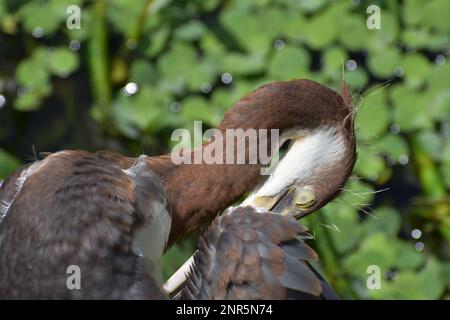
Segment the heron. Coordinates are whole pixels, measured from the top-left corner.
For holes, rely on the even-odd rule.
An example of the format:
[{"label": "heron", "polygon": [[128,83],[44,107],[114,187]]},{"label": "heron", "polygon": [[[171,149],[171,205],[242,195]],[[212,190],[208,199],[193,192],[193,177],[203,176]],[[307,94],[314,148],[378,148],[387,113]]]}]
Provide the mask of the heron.
[{"label": "heron", "polygon": [[[79,150],[66,150],[47,155],[42,159],[16,170],[0,186],[0,298],[15,299],[155,299],[168,297],[161,287],[160,260],[166,249],[184,236],[214,221],[200,241],[199,247],[190,264],[190,271],[179,296],[211,298],[244,297],[259,298],[276,298],[300,295],[323,296],[329,290],[323,279],[308,263],[317,257],[303,241],[307,237],[306,229],[294,221],[317,210],[336,197],[352,171],[355,161],[355,140],[351,100],[344,90],[342,95],[316,82],[309,80],[291,80],[263,85],[237,102],[225,114],[217,131],[223,133],[228,129],[274,129],[280,132],[280,145],[290,142],[289,150],[268,176],[261,176],[262,163],[228,164],[195,164],[173,163],[171,155],[128,157],[105,151],[93,153]],[[236,270],[234,278],[222,278],[230,269],[216,269],[221,253],[236,251],[230,256],[248,259],[248,264],[261,262],[261,279],[239,279],[225,286],[230,293],[219,292],[224,281],[252,275],[245,268]],[[281,287],[276,296],[268,296],[252,287],[252,294],[237,293],[238,283],[257,283]],[[67,285],[67,269],[70,265],[80,269],[81,289],[69,289]],[[213,141],[207,141],[202,146],[181,152],[194,156]],[[216,216],[250,191],[241,205]],[[273,148],[267,139],[258,139],[256,148]],[[206,286],[208,278],[223,281],[213,287]],[[243,150],[231,150],[247,154],[252,146],[245,145]],[[258,255],[248,255],[251,246],[256,246]],[[211,257],[212,251],[220,254]]]}]

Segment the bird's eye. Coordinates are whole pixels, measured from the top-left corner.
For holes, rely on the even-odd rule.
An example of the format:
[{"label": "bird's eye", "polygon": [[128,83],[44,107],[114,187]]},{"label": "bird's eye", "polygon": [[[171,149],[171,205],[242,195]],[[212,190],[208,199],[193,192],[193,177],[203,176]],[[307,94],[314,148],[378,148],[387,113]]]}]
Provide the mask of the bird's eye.
[{"label": "bird's eye", "polygon": [[310,188],[301,188],[303,189],[298,189],[293,199],[293,203],[297,209],[302,210],[306,209],[312,206],[317,200],[315,192]]}]

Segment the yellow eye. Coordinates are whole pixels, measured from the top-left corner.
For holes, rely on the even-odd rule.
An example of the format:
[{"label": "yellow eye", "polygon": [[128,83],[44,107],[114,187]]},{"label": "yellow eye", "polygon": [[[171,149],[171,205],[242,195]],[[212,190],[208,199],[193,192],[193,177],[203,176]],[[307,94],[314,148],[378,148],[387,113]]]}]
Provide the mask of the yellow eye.
[{"label": "yellow eye", "polygon": [[301,188],[303,189],[298,189],[295,194],[293,199],[293,203],[297,209],[302,210],[306,209],[312,206],[317,200],[315,192],[310,188]]}]

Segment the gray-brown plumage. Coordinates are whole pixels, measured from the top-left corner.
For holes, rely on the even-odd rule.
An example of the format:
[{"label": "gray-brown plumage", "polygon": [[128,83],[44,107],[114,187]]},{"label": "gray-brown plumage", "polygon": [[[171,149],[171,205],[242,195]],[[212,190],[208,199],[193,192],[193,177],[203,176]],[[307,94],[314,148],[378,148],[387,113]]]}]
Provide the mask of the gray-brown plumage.
[{"label": "gray-brown plumage", "polygon": [[336,295],[331,288],[313,268],[310,263],[318,259],[316,254],[303,240],[311,238],[305,227],[292,218],[283,216],[265,211],[262,212],[252,207],[239,207],[234,209],[230,209],[214,221],[199,241],[198,249],[194,256],[194,263],[186,284],[179,294],[179,299],[284,299],[337,299]]},{"label": "gray-brown plumage", "polygon": [[[165,203],[165,194],[160,181],[151,171],[130,177],[114,163],[104,159],[100,155],[77,151],[56,154],[16,172],[2,184],[0,193],[3,205],[10,207],[0,228],[0,299],[142,299],[163,298],[162,294],[147,272],[146,263],[142,257],[133,253],[132,244],[134,230],[152,218],[151,205],[154,201]],[[70,265],[77,265],[81,271],[81,290],[69,290],[66,283],[69,276],[66,271]],[[26,170],[30,170],[28,178],[15,198],[20,179],[24,177]],[[135,165],[129,170],[139,170],[139,165]]]}]

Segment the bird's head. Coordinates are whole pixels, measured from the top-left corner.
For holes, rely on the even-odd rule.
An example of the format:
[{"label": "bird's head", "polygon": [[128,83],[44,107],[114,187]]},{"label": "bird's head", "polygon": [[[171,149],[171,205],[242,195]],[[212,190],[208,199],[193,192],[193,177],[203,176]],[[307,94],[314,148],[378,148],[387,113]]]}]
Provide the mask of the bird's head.
[{"label": "bird's head", "polygon": [[[298,217],[313,212],[335,197],[351,173],[355,160],[355,139],[353,127],[353,110],[351,101],[347,94],[342,95],[316,82],[308,80],[294,80],[283,82],[276,82],[264,85],[235,103],[225,114],[219,128],[217,139],[213,139],[198,148],[184,151],[188,155],[203,154],[206,149],[212,145],[220,146],[223,142],[223,148],[212,148],[214,154],[225,161],[221,163],[181,164],[174,164],[168,156],[151,158],[151,167],[162,177],[172,210],[172,228],[169,243],[189,232],[207,225],[217,215],[247,192],[254,190],[243,204],[250,205]],[[261,161],[255,163],[247,162],[243,164],[226,162],[230,154],[233,160],[243,155],[255,154],[255,149],[269,151],[267,159],[271,160],[279,147],[290,143],[289,150],[273,169],[270,175],[261,175],[261,170],[266,164]],[[238,132],[247,131],[260,133],[265,129],[268,139],[256,139],[256,143],[243,143],[244,148],[237,148],[238,137],[227,139],[227,131]],[[272,146],[273,130],[278,133],[278,144]]]},{"label": "bird's head", "polygon": [[[296,80],[287,82],[277,82],[262,87],[236,105],[233,111],[229,116],[235,124],[238,114],[241,118],[245,115],[247,119],[243,119],[243,123],[252,123],[248,119],[252,112],[251,108],[259,114],[256,119],[268,119],[266,123],[252,124],[261,128],[280,128],[280,144],[290,144],[287,152],[274,167],[272,171],[254,190],[242,205],[251,205],[282,214],[299,218],[317,210],[336,197],[350,175],[356,159],[354,130],[353,125],[353,109],[350,98],[344,89],[342,96],[330,89],[313,81],[305,80]],[[226,114],[223,124],[229,121]]]},{"label": "bird's head", "polygon": [[[294,80],[286,82],[276,82],[263,86],[237,102],[225,115],[220,126],[221,133],[227,129],[274,129],[279,131],[279,144],[274,148],[270,147],[272,155],[283,144],[289,144],[289,148],[284,156],[262,180],[257,184],[261,163],[254,165],[211,165],[197,168],[195,172],[198,183],[190,182],[189,194],[191,202],[196,204],[188,213],[197,212],[208,206],[214,208],[206,213],[215,214],[223,210],[223,205],[228,204],[253,187],[253,190],[241,205],[262,208],[262,212],[270,211],[299,218],[315,211],[337,196],[340,190],[352,172],[356,157],[353,121],[354,112],[350,98],[345,87],[341,96],[334,91],[313,81],[305,80]],[[173,292],[186,278],[185,271],[191,268],[192,258],[164,286],[168,292]],[[182,187],[182,180],[178,179],[173,185]],[[209,167],[215,170],[201,172]],[[183,189],[177,195],[182,195],[187,189]],[[269,143],[258,141],[260,146]]]}]

